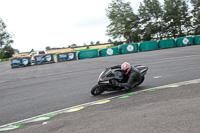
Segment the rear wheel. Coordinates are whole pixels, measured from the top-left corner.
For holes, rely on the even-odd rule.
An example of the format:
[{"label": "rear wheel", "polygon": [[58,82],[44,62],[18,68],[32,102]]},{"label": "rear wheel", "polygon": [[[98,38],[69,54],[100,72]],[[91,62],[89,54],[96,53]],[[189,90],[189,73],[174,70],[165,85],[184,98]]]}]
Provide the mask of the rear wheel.
[{"label": "rear wheel", "polygon": [[143,82],[145,78],[143,75],[142,78],[139,83],[138,83],[133,87],[136,87],[143,83]]},{"label": "rear wheel", "polygon": [[104,88],[103,90],[100,85],[96,84],[98,85],[95,85],[91,90],[91,94],[95,96],[99,95],[104,92]]}]

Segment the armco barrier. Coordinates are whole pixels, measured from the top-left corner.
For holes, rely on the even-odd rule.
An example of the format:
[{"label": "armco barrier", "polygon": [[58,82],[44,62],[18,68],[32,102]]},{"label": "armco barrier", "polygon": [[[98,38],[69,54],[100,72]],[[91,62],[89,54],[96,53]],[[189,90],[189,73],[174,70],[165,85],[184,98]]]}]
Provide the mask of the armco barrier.
[{"label": "armco barrier", "polygon": [[194,37],[183,37],[181,38],[177,38],[176,41],[176,46],[179,47],[187,46],[195,44],[194,43]]},{"label": "armco barrier", "polygon": [[67,52],[65,53],[60,53],[56,55],[57,57],[57,62],[68,61],[72,60],[76,60],[77,59],[76,54],[76,52]]},{"label": "armco barrier", "polygon": [[90,58],[94,58],[99,56],[98,53],[98,49],[91,49],[93,50],[88,50],[78,51],[78,59],[85,59]]},{"label": "armco barrier", "polygon": [[158,46],[157,41],[147,41],[149,42],[144,42],[140,43],[139,48],[139,49],[142,53],[142,51],[157,50],[158,48]]},{"label": "armco barrier", "polygon": [[44,55],[40,55],[34,56],[35,61],[35,65],[43,64],[54,63],[55,63],[53,54],[46,54]]},{"label": "armco barrier", "polygon": [[197,45],[195,44],[200,44],[200,36],[195,36],[194,39],[194,44]]},{"label": "armco barrier", "polygon": [[169,48],[176,47],[175,40],[173,39],[169,39],[165,40],[159,40],[158,43],[158,47],[161,49],[165,48]]},{"label": "armco barrier", "polygon": [[18,57],[20,58],[12,58],[10,59],[11,63],[11,68],[17,68],[21,67],[30,66],[31,64],[31,58],[29,57],[20,57],[22,58]]},{"label": "armco barrier", "polygon": [[99,50],[99,55],[100,57],[107,56],[117,55],[120,54],[119,51],[118,47],[110,47],[112,48],[107,48]]},{"label": "armco barrier", "polygon": [[129,53],[138,52],[138,44],[136,43],[132,43],[128,44],[123,44],[118,46],[120,53],[121,54],[125,54]]}]

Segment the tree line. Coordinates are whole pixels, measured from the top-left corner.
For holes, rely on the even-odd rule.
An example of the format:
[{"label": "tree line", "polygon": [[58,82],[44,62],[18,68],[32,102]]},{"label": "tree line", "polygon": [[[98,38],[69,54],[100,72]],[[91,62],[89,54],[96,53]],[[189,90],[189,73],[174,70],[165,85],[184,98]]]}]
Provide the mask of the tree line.
[{"label": "tree line", "polygon": [[[106,9],[106,15],[110,21],[110,23],[107,27],[107,35],[118,41],[112,41],[110,38],[108,42],[113,43],[117,45],[121,43],[120,41],[124,41],[124,40],[128,43],[132,42],[149,41],[153,39],[174,38],[183,37],[189,35],[200,35],[200,0],[165,0],[163,5],[157,0],[144,0],[140,4],[137,13],[134,13],[133,9],[131,6],[130,2],[125,2],[125,0],[112,0]],[[5,23],[0,17],[0,59],[5,58],[10,58],[14,52],[20,52],[17,50],[12,48],[11,45],[13,42],[12,35],[7,32]],[[76,44],[73,44],[68,47],[76,47]],[[95,44],[92,40],[91,45],[95,45]],[[97,40],[96,44],[101,44]],[[45,49],[51,49],[49,46]],[[86,46],[85,42],[83,46]]]},{"label": "tree line", "polygon": [[107,27],[107,35],[112,37],[114,39],[125,39],[128,43],[132,42],[149,41],[153,39],[174,38],[183,37],[189,35],[200,35],[200,0],[164,0],[164,6],[157,0],[144,0],[141,2],[137,13],[134,13],[130,2],[126,2],[123,0],[112,0],[106,9],[106,14],[111,23]]},{"label": "tree line", "polygon": [[6,25],[0,17],[0,59],[7,58],[8,58],[12,57],[12,53],[13,55],[15,51],[17,52],[18,50],[13,49],[11,45],[14,41],[12,39],[12,35],[8,33],[6,29]]}]

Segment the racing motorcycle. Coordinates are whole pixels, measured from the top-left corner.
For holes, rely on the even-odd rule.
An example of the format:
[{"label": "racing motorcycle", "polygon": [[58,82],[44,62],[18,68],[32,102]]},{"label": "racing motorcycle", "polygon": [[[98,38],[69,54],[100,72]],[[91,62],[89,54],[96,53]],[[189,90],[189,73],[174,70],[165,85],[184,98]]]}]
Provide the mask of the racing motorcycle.
[{"label": "racing motorcycle", "polygon": [[[95,96],[98,95],[99,95],[105,91],[111,91],[122,90],[125,88],[123,87],[115,86],[114,82],[112,81],[117,80],[119,82],[124,83],[128,81],[128,76],[124,74],[123,70],[119,69],[114,70],[110,68],[106,68],[105,71],[104,71],[100,74],[97,82],[99,83],[95,85],[91,90],[91,94]],[[139,70],[142,77],[140,81],[140,82],[137,83],[131,88],[139,86],[144,81],[146,73],[147,73],[148,67],[140,65],[135,65],[137,66],[133,66],[135,67]]]}]

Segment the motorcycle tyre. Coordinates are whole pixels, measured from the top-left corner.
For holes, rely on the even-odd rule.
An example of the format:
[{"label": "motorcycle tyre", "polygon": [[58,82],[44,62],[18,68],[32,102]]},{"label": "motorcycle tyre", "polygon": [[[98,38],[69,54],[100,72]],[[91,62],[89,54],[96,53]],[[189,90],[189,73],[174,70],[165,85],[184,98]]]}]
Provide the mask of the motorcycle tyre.
[{"label": "motorcycle tyre", "polygon": [[141,81],[134,86],[134,87],[138,87],[141,83],[142,84],[145,78],[143,75]]},{"label": "motorcycle tyre", "polygon": [[96,84],[91,90],[91,94],[95,96],[99,95],[105,91],[104,89],[100,89],[100,85]]}]

